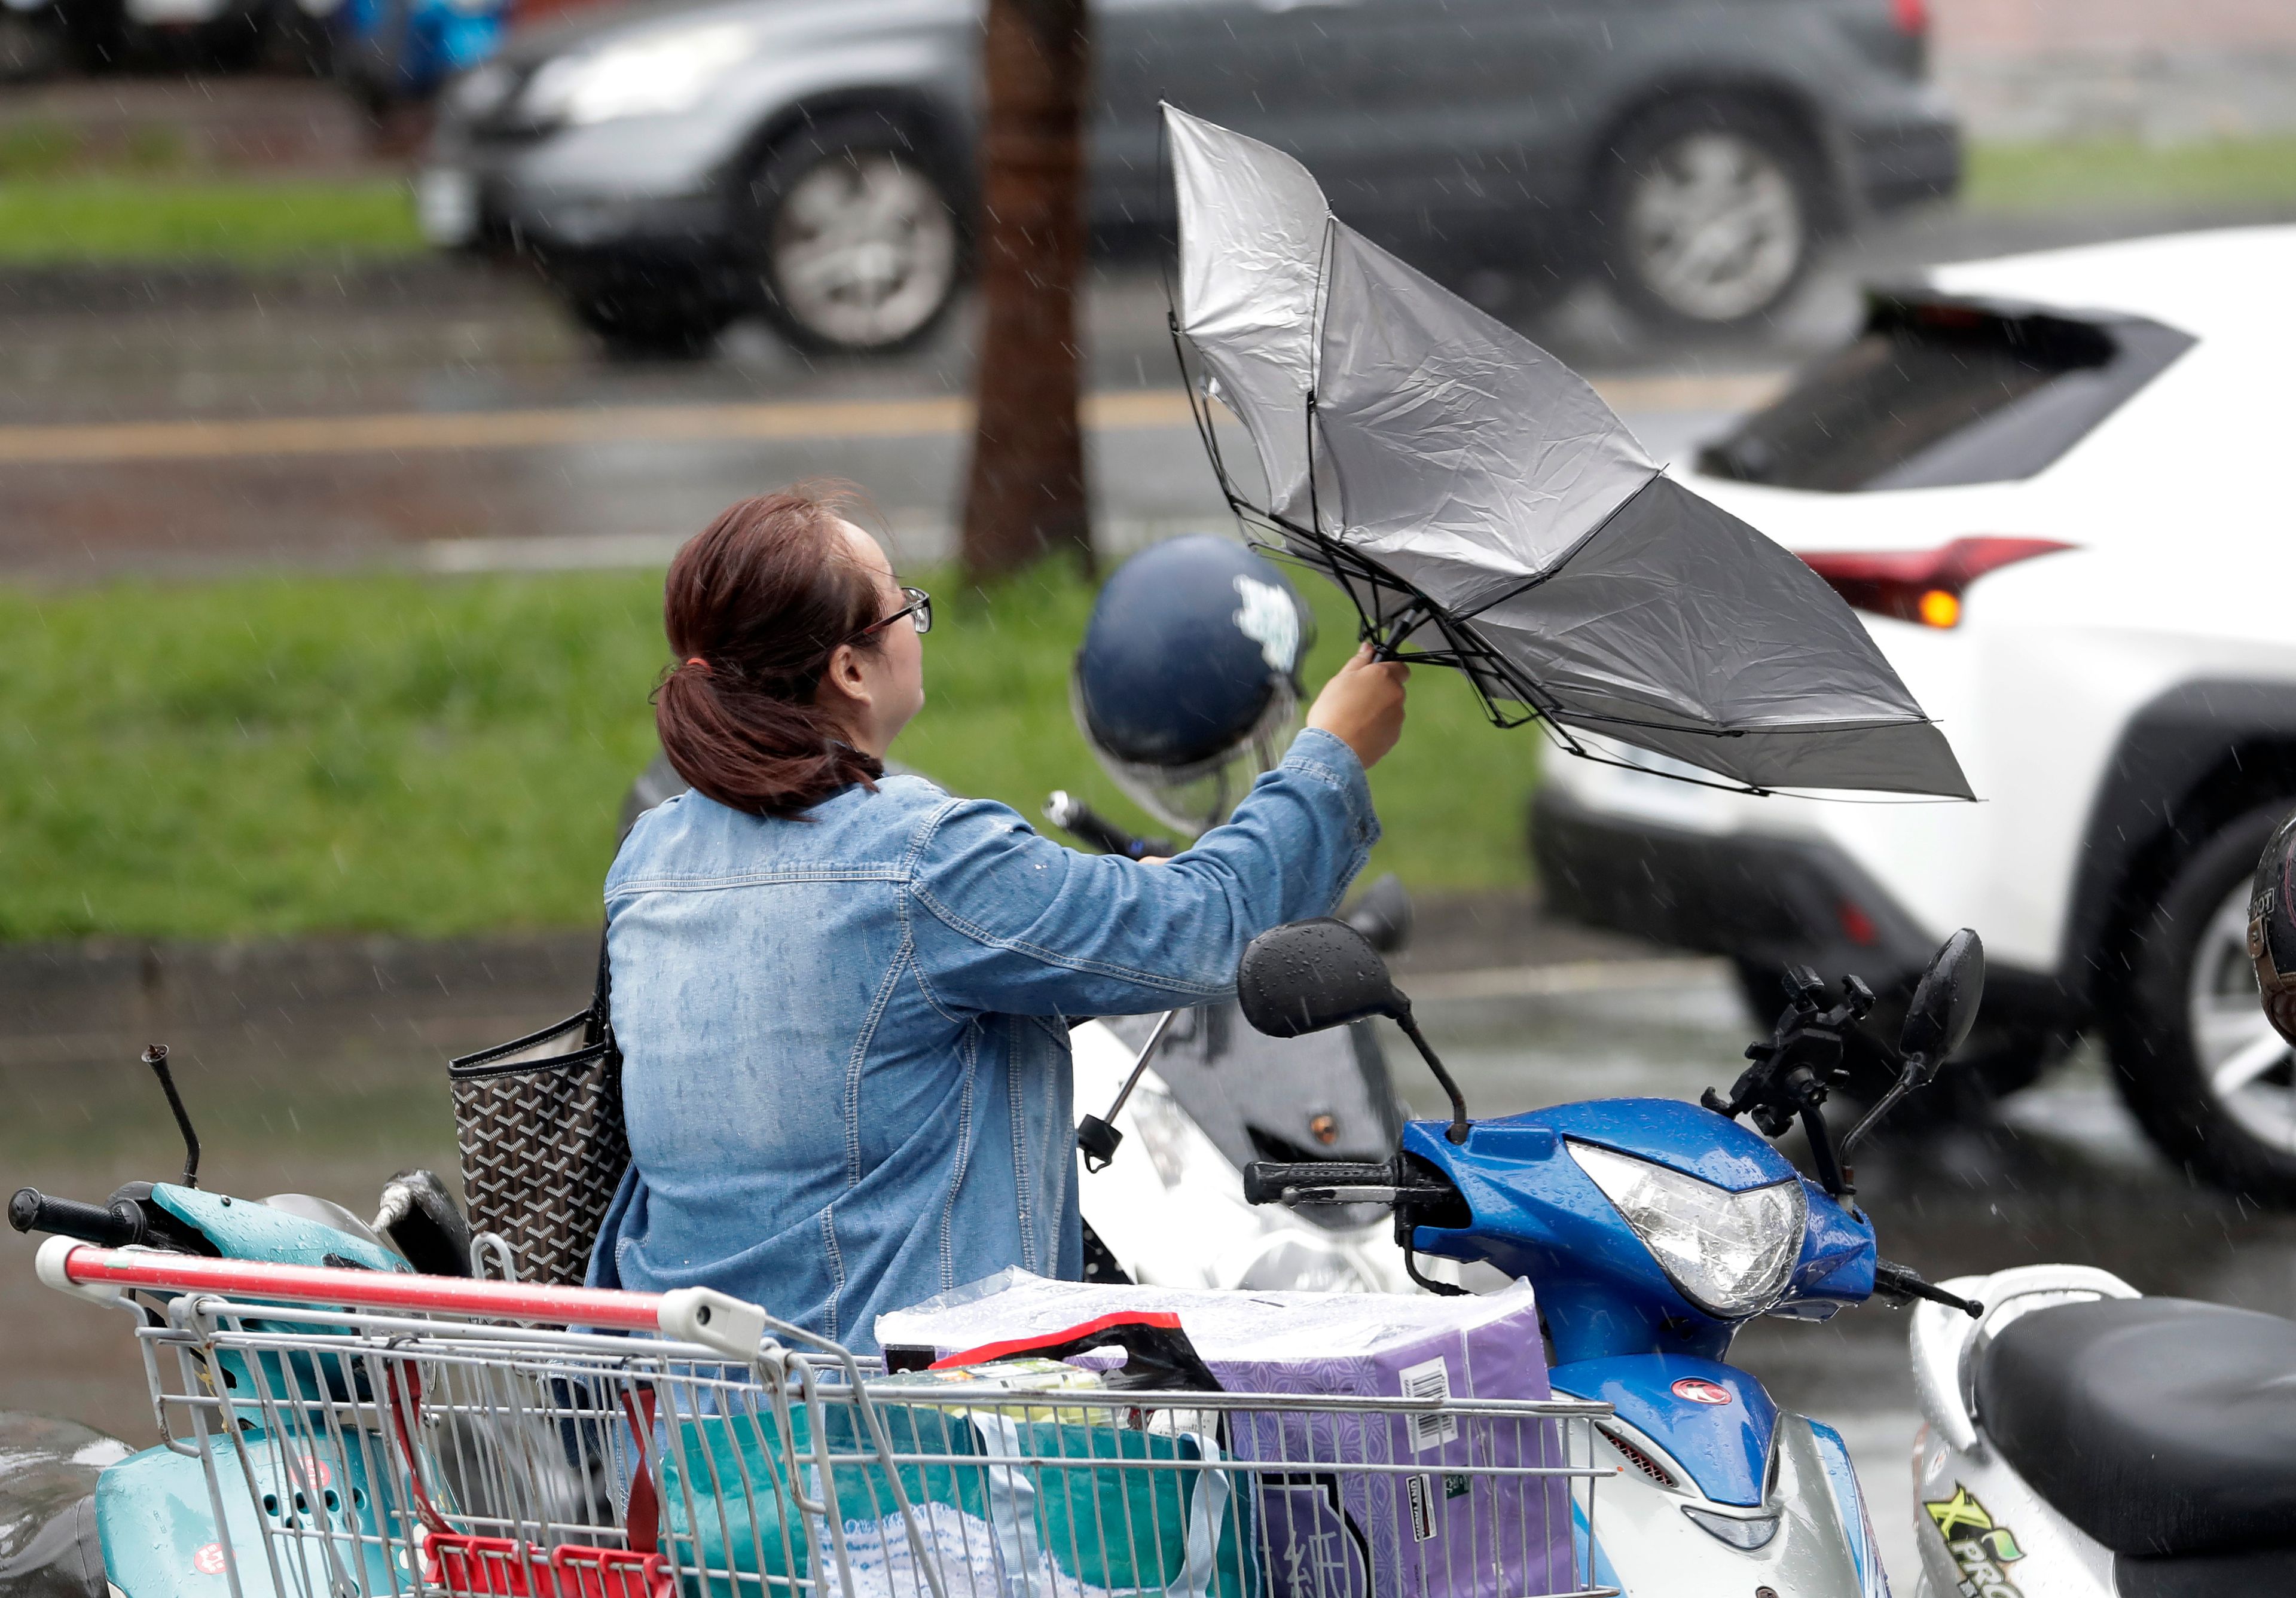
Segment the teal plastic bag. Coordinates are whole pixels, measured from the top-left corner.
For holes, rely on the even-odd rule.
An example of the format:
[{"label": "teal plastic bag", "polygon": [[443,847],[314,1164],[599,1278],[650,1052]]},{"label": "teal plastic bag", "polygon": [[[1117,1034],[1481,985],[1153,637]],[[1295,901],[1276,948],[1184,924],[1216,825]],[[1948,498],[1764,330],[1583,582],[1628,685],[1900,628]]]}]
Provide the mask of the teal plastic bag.
[{"label": "teal plastic bag", "polygon": [[[1142,1432],[1106,1424],[1022,1419],[992,1411],[882,1405],[876,1410],[898,1463],[896,1474],[947,1598],[1078,1598],[1154,1594],[1177,1598],[1260,1598],[1252,1520],[1254,1497],[1207,1437]],[[792,1409],[793,1462],[785,1456],[770,1414],[696,1417],[662,1430],[663,1549],[683,1572],[687,1598],[756,1598],[761,1575],[771,1590],[790,1579],[822,1579],[837,1594],[832,1527],[817,1519],[810,1539],[791,1487],[819,1503],[823,1486],[831,1487],[857,1598],[922,1598],[931,1591],[916,1564],[888,1472],[873,1457],[865,1425],[849,1405],[820,1412],[832,1466],[824,1485],[806,1408]],[[816,1545],[825,1569],[813,1569]]]}]

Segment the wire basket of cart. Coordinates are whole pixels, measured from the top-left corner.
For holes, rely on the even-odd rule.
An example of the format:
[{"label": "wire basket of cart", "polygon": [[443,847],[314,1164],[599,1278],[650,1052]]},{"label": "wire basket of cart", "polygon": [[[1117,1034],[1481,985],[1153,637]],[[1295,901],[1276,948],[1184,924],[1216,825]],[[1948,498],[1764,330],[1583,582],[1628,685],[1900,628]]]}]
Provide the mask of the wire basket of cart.
[{"label": "wire basket of cart", "polygon": [[137,1310],[139,1340],[167,1454],[138,1456],[173,1467],[216,1533],[192,1562],[236,1598],[1501,1598],[1610,1593],[1589,1579],[1587,1553],[1599,1480],[1616,1472],[1592,1452],[1592,1425],[1610,1406],[1577,1401],[1431,1400],[1111,1388],[1106,1373],[1050,1360],[899,1373],[707,1289],[648,1295],[106,1250],[55,1238],[40,1260],[51,1285]]}]

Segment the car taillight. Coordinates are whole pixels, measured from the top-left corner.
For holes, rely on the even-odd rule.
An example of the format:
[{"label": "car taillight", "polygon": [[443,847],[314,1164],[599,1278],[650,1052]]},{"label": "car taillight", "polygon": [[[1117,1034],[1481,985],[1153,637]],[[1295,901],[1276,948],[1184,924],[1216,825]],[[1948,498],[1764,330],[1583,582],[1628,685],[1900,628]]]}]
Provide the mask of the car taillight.
[{"label": "car taillight", "polygon": [[1964,591],[1981,576],[2016,561],[2076,547],[2064,542],[2038,538],[1988,536],[1964,537],[1927,551],[1804,552],[1799,557],[1853,607],[1939,628],[1951,628],[1960,620]]},{"label": "car taillight", "polygon": [[1893,23],[1900,32],[1909,37],[1921,37],[1927,34],[1931,22],[1927,0],[1892,0],[1891,12]]}]

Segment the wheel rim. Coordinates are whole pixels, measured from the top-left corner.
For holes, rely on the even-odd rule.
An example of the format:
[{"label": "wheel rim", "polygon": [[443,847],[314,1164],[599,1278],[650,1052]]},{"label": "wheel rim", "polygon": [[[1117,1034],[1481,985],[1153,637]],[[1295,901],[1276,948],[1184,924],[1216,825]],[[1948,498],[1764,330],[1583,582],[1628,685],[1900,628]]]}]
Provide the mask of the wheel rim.
[{"label": "wheel rim", "polygon": [[2244,881],[2223,900],[2199,939],[2188,985],[2187,1016],[2194,1049],[2208,1094],[2229,1119],[2258,1140],[2276,1150],[2296,1151],[2296,1059],[2266,1018],[2246,942],[2249,887]]},{"label": "wheel rim", "polygon": [[951,290],[955,267],[955,223],[931,178],[887,152],[834,155],[810,168],[787,191],[774,217],[770,268],[777,298],[789,315],[807,330],[832,343],[862,349],[898,342],[929,323]]},{"label": "wheel rim", "polygon": [[1626,214],[1633,266],[1644,285],[1665,305],[1694,320],[1719,323],[1735,320],[1766,307],[1785,289],[1799,270],[1804,247],[1803,217],[1792,180],[1775,158],[1755,143],[1734,134],[1713,131],[1690,135],[1663,148],[1635,176]]}]

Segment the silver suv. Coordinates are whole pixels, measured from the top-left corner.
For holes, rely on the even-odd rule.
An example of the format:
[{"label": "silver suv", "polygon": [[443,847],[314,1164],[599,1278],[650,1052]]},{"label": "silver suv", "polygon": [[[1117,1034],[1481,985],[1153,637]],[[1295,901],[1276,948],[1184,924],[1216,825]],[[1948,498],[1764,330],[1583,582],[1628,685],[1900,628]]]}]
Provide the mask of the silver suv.
[{"label": "silver suv", "polygon": [[[1160,99],[1296,152],[1346,219],[1448,281],[1510,284],[1521,297],[1558,292],[1600,267],[1632,309],[1657,323],[1720,329],[1760,319],[1798,284],[1819,239],[1871,211],[1954,191],[1961,173],[1958,129],[1926,86],[1923,0],[1097,0],[1090,217],[1103,238],[1152,237],[1167,221],[1155,110]],[[518,250],[538,260],[580,320],[619,345],[660,351],[700,350],[735,316],[762,308],[793,341],[817,349],[891,351],[922,337],[950,306],[966,275],[979,78],[977,0],[652,0],[525,37],[448,89],[418,193],[427,234],[439,246]]]}]

